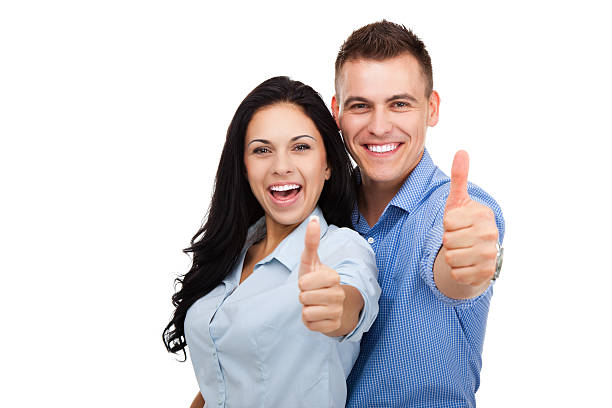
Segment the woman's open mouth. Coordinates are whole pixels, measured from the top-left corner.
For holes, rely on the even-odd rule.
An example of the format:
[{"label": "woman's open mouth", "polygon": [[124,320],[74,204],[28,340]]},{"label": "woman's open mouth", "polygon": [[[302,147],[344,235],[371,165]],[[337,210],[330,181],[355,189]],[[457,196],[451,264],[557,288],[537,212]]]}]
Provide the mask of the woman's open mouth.
[{"label": "woman's open mouth", "polygon": [[273,201],[276,205],[284,207],[288,206],[294,203],[297,199],[302,189],[302,186],[292,183],[288,183],[286,184],[278,184],[270,186],[268,190]]}]

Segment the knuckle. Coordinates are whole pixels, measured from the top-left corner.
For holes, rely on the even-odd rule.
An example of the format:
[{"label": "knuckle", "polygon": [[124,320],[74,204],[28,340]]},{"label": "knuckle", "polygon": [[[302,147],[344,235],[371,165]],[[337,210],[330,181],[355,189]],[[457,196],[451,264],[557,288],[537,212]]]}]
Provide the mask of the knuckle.
[{"label": "knuckle", "polygon": [[338,273],[334,271],[333,272],[334,274],[332,278],[332,283],[335,285],[340,285],[340,277]]},{"label": "knuckle", "polygon": [[484,281],[484,280],[489,279],[493,276],[494,269],[489,266],[491,265],[484,265],[479,268],[479,272],[478,276]]},{"label": "knuckle", "polygon": [[495,250],[491,251],[489,250],[484,253],[484,259],[488,261],[492,261],[496,259],[497,253],[497,251]]},{"label": "knuckle", "polygon": [[298,280],[298,286],[301,292],[305,290],[305,277],[300,277]]},{"label": "knuckle", "polygon": [[451,229],[452,223],[452,216],[448,215],[450,214],[445,214],[444,218],[443,219],[443,226],[444,230],[448,230]]},{"label": "knuckle", "polygon": [[444,258],[446,262],[449,266],[452,266],[454,263],[456,258],[453,252],[454,251],[446,251]]},{"label": "knuckle", "polygon": [[495,241],[497,238],[497,231],[495,230],[488,230],[483,233],[483,239],[489,241]]}]

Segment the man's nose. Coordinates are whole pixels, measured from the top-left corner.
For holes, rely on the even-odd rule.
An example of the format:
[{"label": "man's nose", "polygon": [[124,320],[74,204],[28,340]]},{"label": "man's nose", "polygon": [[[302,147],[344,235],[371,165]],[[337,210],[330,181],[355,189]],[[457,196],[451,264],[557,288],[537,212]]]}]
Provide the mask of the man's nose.
[{"label": "man's nose", "polygon": [[382,137],[386,135],[390,132],[392,128],[392,124],[388,117],[388,113],[383,109],[375,109],[372,114],[368,126],[368,131],[372,134],[376,136]]},{"label": "man's nose", "polygon": [[294,165],[292,159],[288,153],[278,153],[275,158],[273,165],[273,173],[278,175],[282,175],[291,174],[294,170]]}]

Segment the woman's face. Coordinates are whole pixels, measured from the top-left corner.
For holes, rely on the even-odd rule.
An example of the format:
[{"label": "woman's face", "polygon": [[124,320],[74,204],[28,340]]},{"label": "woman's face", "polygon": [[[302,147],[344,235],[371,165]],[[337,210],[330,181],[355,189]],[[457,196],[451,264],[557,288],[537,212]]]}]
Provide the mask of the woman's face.
[{"label": "woman's face", "polygon": [[287,226],[300,223],[314,210],[325,182],[330,177],[331,172],[327,165],[325,147],[321,136],[312,120],[298,106],[288,103],[279,103],[259,109],[253,116],[247,128],[245,139],[244,160],[249,184],[254,195],[262,207],[268,218],[268,222],[272,221],[283,226]]}]

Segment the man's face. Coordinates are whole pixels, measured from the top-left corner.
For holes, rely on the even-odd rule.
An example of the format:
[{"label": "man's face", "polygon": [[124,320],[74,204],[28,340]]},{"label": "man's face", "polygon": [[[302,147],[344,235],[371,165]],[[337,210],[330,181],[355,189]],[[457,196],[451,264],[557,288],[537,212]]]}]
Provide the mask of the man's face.
[{"label": "man's face", "polygon": [[337,85],[337,92],[332,101],[332,110],[337,123],[342,131],[346,146],[351,155],[359,166],[364,184],[376,183],[380,186],[397,187],[401,185],[420,160],[423,153],[427,126],[433,126],[437,123],[439,99],[438,95],[434,90],[429,98],[425,95],[426,83],[420,67],[416,59],[410,54],[403,55],[382,61],[366,60],[354,60],[345,63],[341,70]]}]

